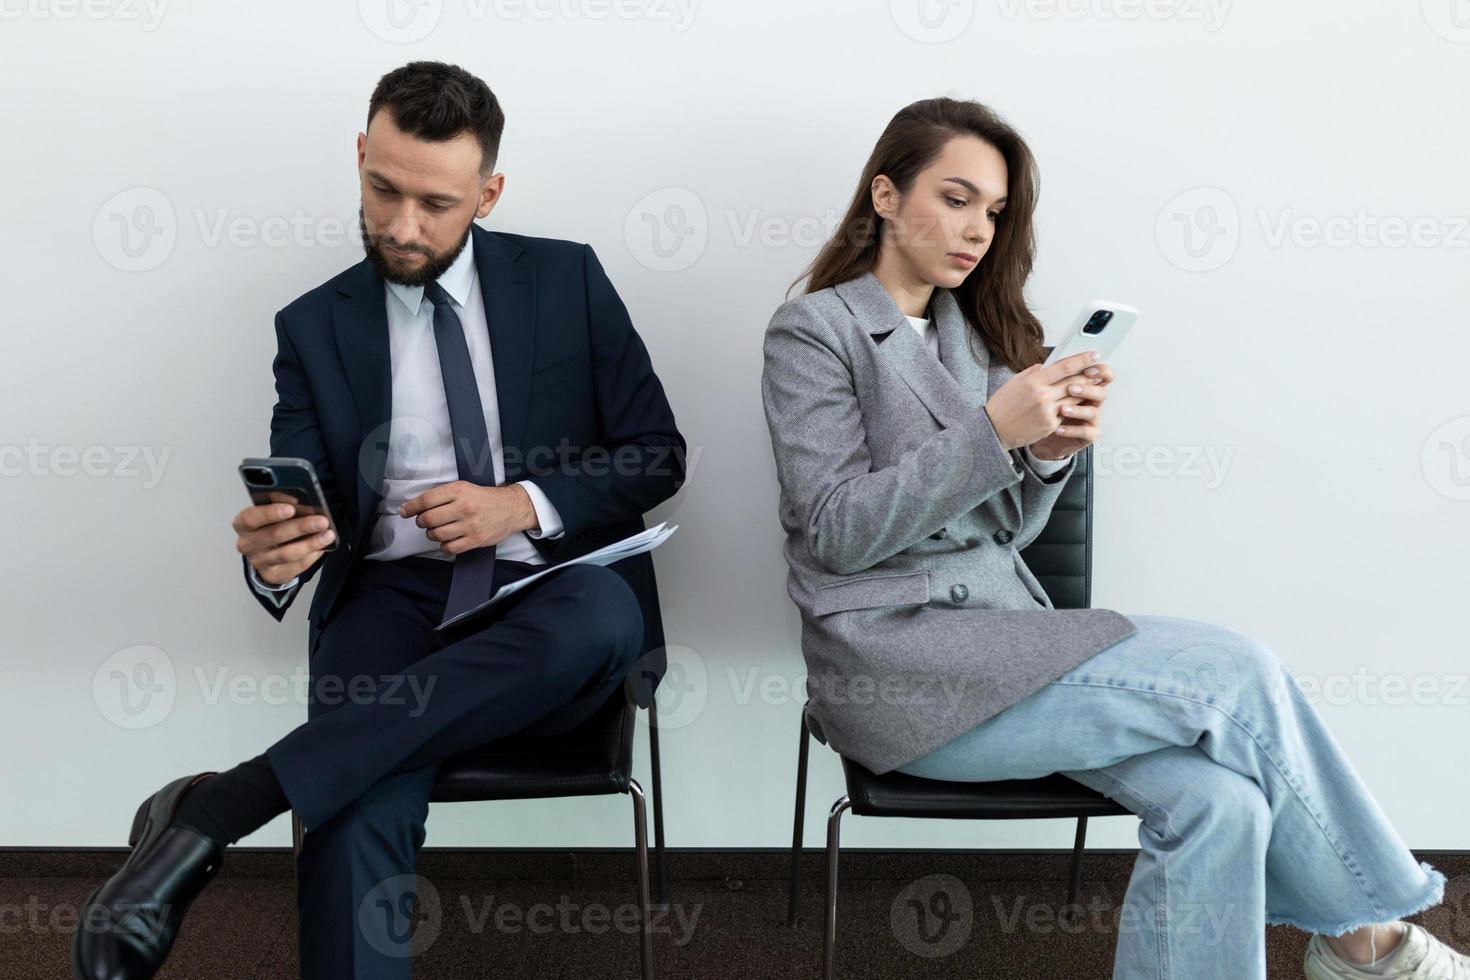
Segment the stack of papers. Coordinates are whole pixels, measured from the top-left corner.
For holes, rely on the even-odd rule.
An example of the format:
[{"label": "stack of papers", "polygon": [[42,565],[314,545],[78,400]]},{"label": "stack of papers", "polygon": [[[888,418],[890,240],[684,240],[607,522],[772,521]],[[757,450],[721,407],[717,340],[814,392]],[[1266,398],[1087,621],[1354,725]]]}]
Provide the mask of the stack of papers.
[{"label": "stack of papers", "polygon": [[578,564],[608,565],[621,559],[652,550],[669,538],[677,529],[677,525],[670,526],[663,522],[637,534],[589,553],[554,565],[503,586],[486,601],[443,622],[435,630],[441,630],[479,614],[491,608],[540,579],[563,568]]}]

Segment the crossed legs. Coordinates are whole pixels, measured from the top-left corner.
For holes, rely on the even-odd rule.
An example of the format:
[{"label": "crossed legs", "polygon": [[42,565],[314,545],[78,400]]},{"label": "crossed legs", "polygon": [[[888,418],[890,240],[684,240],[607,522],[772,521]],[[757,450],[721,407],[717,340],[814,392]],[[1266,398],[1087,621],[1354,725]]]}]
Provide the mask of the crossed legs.
[{"label": "crossed legs", "polygon": [[494,624],[447,639],[434,632],[447,592],[448,564],[416,562],[400,567],[367,568],[327,625],[310,663],[312,696],[307,721],[266,752],[286,794],[307,828],[298,859],[298,903],[302,977],[342,976],[406,979],[410,974],[410,912],[416,890],[415,861],[424,841],[430,791],[440,759],[515,732],[548,734],[574,727],[614,695],[642,642],[641,616],[631,590],[616,572],[595,566],[573,566],[535,584]]},{"label": "crossed legs", "polygon": [[1136,927],[1120,931],[1114,977],[1265,980],[1264,924],[1286,923],[1331,937],[1417,912],[1442,900],[1444,875],[1415,859],[1373,799],[1288,670],[1267,646],[1250,636],[1216,624],[1172,617],[1129,615],[1140,629],[1021,701],[900,770],[928,778],[968,780],[1027,778],[1058,771],[1115,799],[1141,817],[1140,850],[1123,908]]}]

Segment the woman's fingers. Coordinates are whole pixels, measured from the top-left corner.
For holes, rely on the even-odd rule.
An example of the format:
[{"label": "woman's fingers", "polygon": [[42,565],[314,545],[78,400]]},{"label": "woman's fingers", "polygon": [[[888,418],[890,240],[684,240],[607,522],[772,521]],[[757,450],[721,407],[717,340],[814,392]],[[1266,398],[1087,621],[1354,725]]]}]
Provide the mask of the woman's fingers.
[{"label": "woman's fingers", "polygon": [[1103,385],[1083,383],[1079,381],[1073,380],[1066,383],[1064,390],[1068,396],[1072,396],[1070,400],[1082,400],[1100,405],[1107,396],[1107,392]]},{"label": "woman's fingers", "polygon": [[1065,404],[1060,405],[1060,411],[1064,420],[1092,421],[1097,419],[1100,413],[1100,408],[1094,405],[1082,404]]},{"label": "woman's fingers", "polygon": [[1100,436],[1100,430],[1097,426],[1087,425],[1068,424],[1057,429],[1056,434],[1069,439],[1077,440],[1084,444],[1095,443]]}]

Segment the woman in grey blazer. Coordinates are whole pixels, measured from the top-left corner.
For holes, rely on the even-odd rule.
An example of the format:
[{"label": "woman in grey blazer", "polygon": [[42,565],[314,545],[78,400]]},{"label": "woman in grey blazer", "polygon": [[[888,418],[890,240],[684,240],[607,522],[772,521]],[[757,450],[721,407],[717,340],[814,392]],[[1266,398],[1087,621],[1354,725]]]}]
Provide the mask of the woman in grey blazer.
[{"label": "woman in grey blazer", "polygon": [[1119,929],[1115,979],[1264,980],[1266,923],[1290,923],[1312,933],[1304,969],[1312,980],[1386,975],[1417,980],[1470,979],[1470,961],[1421,928],[1397,920],[1443,901],[1444,874],[1415,858],[1381,812],[1285,665],[1260,640],[1220,624],[1099,609],[1057,610],[1019,555],[1044,526],[1080,449],[1096,441],[1113,368],[1081,355],[1044,367],[1043,331],[1022,297],[1033,262],[1037,169],[1028,147],[1011,126],[978,103],[942,98],[914,103],[895,115],[873,150],[843,222],[806,272],[806,292],[777,308],[765,336],[762,393],[778,474],[789,593],[799,610],[812,709],[831,747],[879,774],[893,769],[935,779],[980,781],[1064,774],[1119,801],[1142,818],[1141,851],[1123,904],[1144,928]]}]

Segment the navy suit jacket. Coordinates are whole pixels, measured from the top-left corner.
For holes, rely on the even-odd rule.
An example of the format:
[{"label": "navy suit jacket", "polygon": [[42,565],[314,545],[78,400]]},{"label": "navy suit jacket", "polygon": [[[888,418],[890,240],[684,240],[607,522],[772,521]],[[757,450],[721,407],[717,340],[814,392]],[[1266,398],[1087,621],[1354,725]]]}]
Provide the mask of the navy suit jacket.
[{"label": "navy suit jacket", "polygon": [[[472,224],[474,254],[488,321],[506,467],[505,483],[528,479],[536,483],[560,514],[565,533],[554,541],[530,539],[549,564],[573,558],[644,529],[643,514],[675,493],[685,478],[686,446],[647,351],[590,245],[489,231]],[[378,506],[388,447],[391,410],[390,354],[384,282],[367,258],[286,306],[274,319],[278,348],[273,364],[277,400],[271,421],[270,456],[305,457],[314,465],[339,531],[339,545],[305,572],[279,609],[250,586],[248,561],[242,555],[242,570],[251,593],[278,622],[308,580],[322,573],[309,612],[309,656],[314,653],[351,568],[369,546],[370,522]],[[644,617],[644,653],[631,678],[639,706],[647,707],[666,668],[663,630],[651,555],[645,552],[609,566],[626,579],[637,597]]]}]

